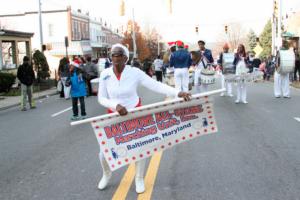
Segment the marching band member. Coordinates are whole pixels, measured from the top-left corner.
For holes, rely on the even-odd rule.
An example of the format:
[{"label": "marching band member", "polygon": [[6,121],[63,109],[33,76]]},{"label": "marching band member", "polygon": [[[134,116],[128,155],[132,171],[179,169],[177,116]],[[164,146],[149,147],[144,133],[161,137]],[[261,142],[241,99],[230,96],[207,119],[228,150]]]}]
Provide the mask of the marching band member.
[{"label": "marching band member", "polygon": [[[230,82],[225,82],[225,78],[224,75],[226,72],[226,70],[224,64],[224,59],[223,55],[227,53],[229,53],[229,45],[226,43],[223,47],[223,52],[221,53],[220,54],[219,58],[217,62],[221,67],[222,69],[221,80],[222,88],[226,88],[227,93],[227,97],[228,96],[232,97],[233,96],[232,91],[232,83]],[[224,92],[222,92],[220,96],[224,96]]]},{"label": "marching band member", "polygon": [[188,70],[192,63],[191,57],[188,51],[185,50],[183,42],[179,41],[177,41],[178,50],[171,54],[170,61],[170,67],[174,67],[174,74],[175,84],[175,88],[181,91],[188,92],[189,78],[189,72]]},{"label": "marching band member", "polygon": [[205,48],[205,42],[203,40],[199,40],[198,43],[198,44],[200,51],[205,58],[207,59],[208,63],[213,63],[214,61],[213,56],[212,58],[212,53],[210,49]]},{"label": "marching band member", "polygon": [[[239,44],[233,63],[235,67],[235,74],[239,76],[240,75],[246,74],[248,71],[248,66],[247,68],[248,62],[248,58],[247,60],[245,48],[243,44]],[[235,102],[235,103],[239,103],[241,101],[245,104],[249,103],[246,101],[247,95],[247,90],[245,81],[242,80],[237,83],[237,98]]]},{"label": "marching band member", "polygon": [[[274,75],[274,94],[276,98],[280,98],[281,96],[281,95],[285,98],[290,98],[289,78],[289,73],[279,73],[278,70],[280,67],[284,67],[282,66],[280,66],[280,51],[278,51],[275,60],[276,64],[275,65],[276,69]],[[292,47],[289,43],[285,41],[281,50],[288,50],[293,51]],[[290,50],[289,48],[290,45]]]},{"label": "marching band member", "polygon": [[[122,116],[127,114],[129,109],[141,106],[141,101],[137,93],[137,89],[140,84],[156,92],[168,95],[169,96],[176,96],[184,98],[185,100],[189,100],[191,95],[189,93],[183,92],[162,83],[156,81],[137,68],[126,65],[129,57],[129,52],[127,48],[119,43],[112,46],[111,53],[113,67],[105,69],[101,74],[99,84],[98,100],[100,104],[110,109],[110,112],[118,112]],[[136,193],[143,193],[145,190],[143,175],[144,177],[145,159],[136,162],[136,173],[135,177]],[[99,154],[100,161],[103,171],[103,176],[98,185],[98,188],[102,190],[107,186],[112,174],[101,150]]]},{"label": "marching band member", "polygon": [[194,85],[196,89],[197,93],[203,92],[207,92],[208,90],[208,85],[206,84],[201,84],[201,71],[205,68],[207,67],[207,62],[199,51],[193,51],[191,52],[192,56],[192,60],[194,64],[195,68],[194,81]]}]

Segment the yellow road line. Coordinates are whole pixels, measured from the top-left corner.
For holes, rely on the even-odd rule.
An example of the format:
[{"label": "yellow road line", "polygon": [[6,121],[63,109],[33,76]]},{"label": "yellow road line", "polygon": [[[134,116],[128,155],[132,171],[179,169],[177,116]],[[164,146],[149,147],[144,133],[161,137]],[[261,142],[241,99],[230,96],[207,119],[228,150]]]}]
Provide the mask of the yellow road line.
[{"label": "yellow road line", "polygon": [[157,152],[159,153],[154,154],[151,159],[147,172],[145,179],[145,188],[146,188],[145,192],[139,195],[138,196],[138,200],[150,200],[151,198],[152,193],[155,181],[160,163],[160,161],[162,156],[162,152]]},{"label": "yellow road line", "polygon": [[119,186],[114,194],[114,197],[113,195],[112,200],[125,200],[128,192],[130,188],[132,183],[135,176],[135,164],[133,163],[131,164],[130,164],[120,183]]}]

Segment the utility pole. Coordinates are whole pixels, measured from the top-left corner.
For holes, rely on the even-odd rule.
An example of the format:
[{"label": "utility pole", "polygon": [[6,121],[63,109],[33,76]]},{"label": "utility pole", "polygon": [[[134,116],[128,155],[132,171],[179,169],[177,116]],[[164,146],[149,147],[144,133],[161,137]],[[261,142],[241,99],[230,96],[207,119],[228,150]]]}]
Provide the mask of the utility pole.
[{"label": "utility pole", "polygon": [[282,0],[278,0],[278,22],[277,28],[278,30],[277,41],[278,45],[277,43],[278,51],[282,46]]},{"label": "utility pole", "polygon": [[135,23],[134,12],[134,8],[132,8],[132,22],[133,20],[132,27],[132,31],[133,45],[133,49],[134,53],[133,58],[137,58],[137,48],[136,43],[135,28]]},{"label": "utility pole", "polygon": [[39,6],[39,12],[38,10],[39,18],[39,23],[40,35],[40,39],[41,53],[43,50],[43,35],[42,20],[41,5],[41,0],[38,0]]}]

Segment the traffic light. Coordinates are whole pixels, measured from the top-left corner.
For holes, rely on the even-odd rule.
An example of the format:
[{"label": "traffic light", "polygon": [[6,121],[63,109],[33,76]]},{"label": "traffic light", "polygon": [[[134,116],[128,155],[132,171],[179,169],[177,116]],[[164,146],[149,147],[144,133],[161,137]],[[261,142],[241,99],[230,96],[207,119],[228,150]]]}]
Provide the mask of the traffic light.
[{"label": "traffic light", "polygon": [[228,32],[228,27],[229,26],[225,25],[225,31],[226,35]]},{"label": "traffic light", "polygon": [[120,9],[120,16],[125,16],[125,4],[124,0],[121,0]]},{"label": "traffic light", "polygon": [[131,24],[128,24],[127,29],[128,33],[131,33],[132,32],[132,28]]},{"label": "traffic light", "polygon": [[198,26],[195,27],[195,32],[198,33],[199,31]]}]

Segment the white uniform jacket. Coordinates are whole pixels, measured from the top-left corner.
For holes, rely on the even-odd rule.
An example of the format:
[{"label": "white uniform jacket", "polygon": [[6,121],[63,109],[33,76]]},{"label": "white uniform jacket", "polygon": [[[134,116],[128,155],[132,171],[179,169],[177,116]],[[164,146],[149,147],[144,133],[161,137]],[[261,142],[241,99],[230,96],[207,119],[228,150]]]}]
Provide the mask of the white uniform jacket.
[{"label": "white uniform jacket", "polygon": [[103,71],[102,72],[100,77],[98,95],[98,100],[100,104],[114,111],[116,110],[116,106],[119,104],[123,106],[127,109],[135,108],[139,101],[139,97],[137,93],[137,89],[139,85],[141,85],[151,90],[169,96],[173,96],[177,98],[179,91],[174,88],[162,83],[158,82],[147,75],[144,72],[137,68],[126,65],[121,75],[120,79],[119,81],[113,71],[113,67],[108,68]]}]

